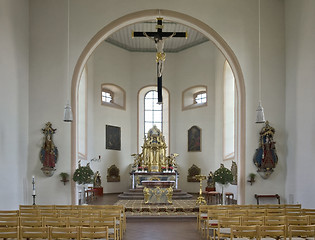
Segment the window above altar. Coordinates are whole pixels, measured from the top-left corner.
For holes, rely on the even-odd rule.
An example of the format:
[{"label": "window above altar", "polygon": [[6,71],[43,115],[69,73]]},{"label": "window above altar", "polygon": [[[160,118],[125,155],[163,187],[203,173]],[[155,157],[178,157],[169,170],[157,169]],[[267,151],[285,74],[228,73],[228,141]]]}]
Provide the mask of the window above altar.
[{"label": "window above altar", "polygon": [[162,87],[163,104],[157,104],[158,101],[157,96],[157,86],[148,86],[139,90],[138,95],[138,153],[142,151],[141,147],[144,142],[144,138],[149,130],[155,125],[162,133],[165,138],[165,142],[169,147],[169,93],[167,89]]}]

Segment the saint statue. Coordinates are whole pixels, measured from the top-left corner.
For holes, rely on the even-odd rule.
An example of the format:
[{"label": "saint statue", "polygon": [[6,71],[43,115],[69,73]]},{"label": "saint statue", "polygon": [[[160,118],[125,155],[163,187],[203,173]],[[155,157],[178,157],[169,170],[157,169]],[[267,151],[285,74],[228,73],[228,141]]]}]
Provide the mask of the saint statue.
[{"label": "saint statue", "polygon": [[94,187],[101,187],[101,178],[100,173],[101,172],[97,171],[94,176]]},{"label": "saint statue", "polygon": [[40,161],[42,162],[43,166],[42,170],[45,171],[50,171],[48,170],[54,171],[55,169],[55,165],[57,161],[58,157],[58,150],[56,146],[55,146],[52,138],[57,129],[53,129],[51,123],[47,122],[45,127],[42,131],[44,135],[44,140],[42,148],[41,146],[40,157]]},{"label": "saint statue", "polygon": [[211,170],[208,176],[207,183],[207,188],[211,189],[215,189],[215,185],[214,176],[212,171]]}]

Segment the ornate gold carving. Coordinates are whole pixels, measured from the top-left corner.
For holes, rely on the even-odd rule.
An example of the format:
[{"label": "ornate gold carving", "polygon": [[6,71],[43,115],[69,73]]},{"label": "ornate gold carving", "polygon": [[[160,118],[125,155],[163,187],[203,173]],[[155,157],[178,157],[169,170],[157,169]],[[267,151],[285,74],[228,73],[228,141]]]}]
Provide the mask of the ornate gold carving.
[{"label": "ornate gold carving", "polygon": [[153,181],[160,181],[160,178],[158,177],[152,177],[148,180]]},{"label": "ornate gold carving", "polygon": [[107,182],[120,182],[120,175],[119,171],[120,172],[119,168],[116,167],[118,166],[113,165],[107,169]]}]

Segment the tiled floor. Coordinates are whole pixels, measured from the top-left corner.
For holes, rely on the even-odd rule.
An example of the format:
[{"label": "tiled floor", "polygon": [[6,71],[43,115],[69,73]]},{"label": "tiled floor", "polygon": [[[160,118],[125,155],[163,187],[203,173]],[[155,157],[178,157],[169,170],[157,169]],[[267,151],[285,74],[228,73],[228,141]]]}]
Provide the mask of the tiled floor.
[{"label": "tiled floor", "polygon": [[[203,239],[200,234],[197,230],[197,222],[196,218],[186,217],[187,218],[176,217],[172,218],[168,217],[156,217],[152,218],[148,217],[127,217],[127,229],[125,234],[123,240],[177,240],[199,240]],[[117,194],[105,194],[105,195],[94,200],[91,204],[95,205],[108,204],[115,204],[118,200]]]},{"label": "tiled floor", "polygon": [[198,240],[202,239],[201,234],[197,231],[196,220],[191,218],[187,219],[182,219],[178,218],[174,219],[166,218],[144,218],[140,219],[134,218],[127,218],[127,229],[125,234],[123,240],[181,240]]}]

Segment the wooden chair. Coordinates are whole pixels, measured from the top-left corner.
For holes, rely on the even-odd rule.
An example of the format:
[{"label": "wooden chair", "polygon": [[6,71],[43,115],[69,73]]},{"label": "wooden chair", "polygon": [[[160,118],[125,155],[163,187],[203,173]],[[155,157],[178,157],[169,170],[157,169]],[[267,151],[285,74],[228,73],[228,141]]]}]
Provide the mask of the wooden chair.
[{"label": "wooden chair", "polygon": [[215,205],[200,205],[199,208],[199,212],[197,216],[197,228],[200,232],[202,229],[202,225],[203,227],[204,223],[207,219],[208,210],[216,208],[215,207]]},{"label": "wooden chair", "polygon": [[38,217],[39,215],[39,211],[36,209],[21,209],[19,212],[20,217]]},{"label": "wooden chair", "polygon": [[61,217],[79,217],[81,216],[81,212],[78,210],[58,210],[58,216]]},{"label": "wooden chair", "polygon": [[265,216],[266,214],[266,209],[255,208],[253,209],[248,209],[247,211],[247,215],[251,217],[260,216]]},{"label": "wooden chair", "polygon": [[9,239],[7,238],[14,239],[19,239],[19,227],[15,226],[16,227],[0,227],[0,238],[3,239]]},{"label": "wooden chair", "polygon": [[89,209],[85,209],[87,210],[81,210],[81,215],[79,215],[83,218],[84,217],[90,218],[88,217],[101,217],[102,212],[99,210]]},{"label": "wooden chair", "polygon": [[104,226],[108,227],[108,235],[110,239],[114,239],[115,240],[119,237],[119,233],[117,228],[116,227],[116,218],[114,217],[100,217],[98,218],[90,218],[90,223],[92,227],[104,227]]},{"label": "wooden chair", "polygon": [[23,227],[43,227],[43,221],[42,217],[20,217],[20,226]]},{"label": "wooden chair", "polygon": [[50,227],[50,239],[80,239],[80,232],[79,227]]},{"label": "wooden chair", "polygon": [[284,225],[270,226],[262,225],[264,226],[260,226],[260,238],[262,239],[271,238],[278,239],[282,238],[285,239],[286,237],[286,226]]},{"label": "wooden chair", "polygon": [[308,225],[309,223],[309,217],[304,215],[305,216],[292,216],[288,215],[290,216],[286,216],[286,224],[287,226],[292,225]]},{"label": "wooden chair", "polygon": [[303,214],[303,212],[301,208],[285,208],[285,215],[286,215],[301,216],[299,215]]},{"label": "wooden chair", "polygon": [[215,231],[217,230],[218,226],[218,221],[219,217],[227,217],[228,210],[220,210],[214,209],[212,210],[208,210],[207,216],[207,220],[204,223],[204,225],[202,234],[204,237],[205,235],[207,239],[211,239],[215,237]]},{"label": "wooden chair", "polygon": [[55,210],[55,205],[36,205],[36,209],[41,210]]},{"label": "wooden chair", "polygon": [[236,217],[243,216],[247,216],[247,212],[248,212],[247,210],[235,209],[231,210],[228,210],[228,217]]},{"label": "wooden chair", "polygon": [[69,225],[68,221],[68,217],[44,217],[43,220],[43,226],[50,227],[67,227]]},{"label": "wooden chair", "polygon": [[108,232],[108,227],[104,226],[102,227],[80,227],[80,240],[83,239],[104,239],[108,240],[109,239]]},{"label": "wooden chair", "polygon": [[229,238],[231,234],[231,227],[232,225],[236,226],[240,226],[241,224],[241,217],[219,217],[218,222],[218,227],[216,231],[214,236],[217,236],[218,239],[225,238]]},{"label": "wooden chair", "polygon": [[19,205],[19,210],[32,209],[36,209],[37,207],[37,205]]},{"label": "wooden chair", "polygon": [[284,204],[284,208],[294,208],[301,209],[301,204]]},{"label": "wooden chair", "polygon": [[24,238],[29,240],[30,239],[49,239],[49,227],[26,227],[22,226],[21,228],[20,226],[20,239],[24,239]]},{"label": "wooden chair", "polygon": [[308,224],[311,225],[315,225],[315,215],[308,215],[308,220],[309,220]]},{"label": "wooden chair", "polygon": [[55,205],[54,208],[56,210],[72,210],[72,208],[73,210],[72,205]]},{"label": "wooden chair", "polygon": [[123,226],[122,219],[121,211],[118,209],[114,210],[102,210],[102,217],[115,217],[116,219],[116,228],[119,234],[118,239],[122,239]]},{"label": "wooden chair", "polygon": [[69,227],[84,226],[89,227],[90,225],[90,218],[73,217],[68,217],[68,225]]},{"label": "wooden chair", "polygon": [[241,219],[241,225],[244,226],[260,226],[264,225],[264,216],[254,216],[256,217],[248,216],[242,216]]},{"label": "wooden chair", "polygon": [[285,216],[265,216],[264,219],[264,225],[269,226],[273,226],[286,225],[286,220]]},{"label": "wooden chair", "polygon": [[288,234],[289,240],[291,240],[293,237],[294,239],[301,238],[306,239],[313,238],[314,240],[315,236],[315,227],[310,225],[303,226],[299,225],[292,225],[288,227]]},{"label": "wooden chair", "polygon": [[285,214],[285,209],[283,208],[267,208],[266,211],[266,215],[269,216],[284,216]]},{"label": "wooden chair", "polygon": [[302,214],[307,215],[315,215],[315,209],[302,209]]},{"label": "wooden chair", "polygon": [[59,213],[58,210],[48,209],[41,209],[43,210],[39,210],[39,215],[43,217],[58,217]]},{"label": "wooden chair", "polygon": [[244,239],[260,239],[260,230],[259,226],[254,225],[250,226],[240,226],[232,225],[231,228],[230,240],[231,239],[239,238]]},{"label": "wooden chair", "polygon": [[0,217],[18,217],[19,215],[19,210],[1,210],[0,213]]},{"label": "wooden chair", "polygon": [[13,217],[0,217],[0,228],[5,227],[18,227],[19,225],[19,217],[15,216],[11,216]]}]

